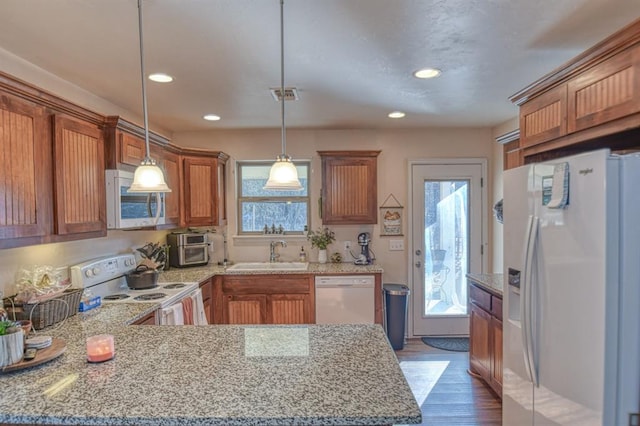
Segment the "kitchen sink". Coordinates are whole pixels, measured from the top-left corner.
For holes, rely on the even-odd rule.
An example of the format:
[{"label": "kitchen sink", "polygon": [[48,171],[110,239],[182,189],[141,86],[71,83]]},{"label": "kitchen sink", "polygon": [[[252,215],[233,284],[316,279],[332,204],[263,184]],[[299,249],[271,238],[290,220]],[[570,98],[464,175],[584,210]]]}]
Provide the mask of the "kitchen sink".
[{"label": "kitchen sink", "polygon": [[240,262],[226,268],[227,271],[306,271],[308,267],[308,262]]}]

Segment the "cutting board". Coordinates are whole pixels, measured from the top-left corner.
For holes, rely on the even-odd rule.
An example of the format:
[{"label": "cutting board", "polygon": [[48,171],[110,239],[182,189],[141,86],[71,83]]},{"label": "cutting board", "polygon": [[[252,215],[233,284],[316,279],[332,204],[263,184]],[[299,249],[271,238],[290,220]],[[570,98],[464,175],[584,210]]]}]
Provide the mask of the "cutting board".
[{"label": "cutting board", "polygon": [[42,364],[58,357],[64,353],[66,349],[66,342],[61,339],[54,338],[51,345],[46,348],[38,350],[34,359],[27,361],[23,360],[17,363],[1,368],[0,369],[0,374],[11,372],[28,368]]}]

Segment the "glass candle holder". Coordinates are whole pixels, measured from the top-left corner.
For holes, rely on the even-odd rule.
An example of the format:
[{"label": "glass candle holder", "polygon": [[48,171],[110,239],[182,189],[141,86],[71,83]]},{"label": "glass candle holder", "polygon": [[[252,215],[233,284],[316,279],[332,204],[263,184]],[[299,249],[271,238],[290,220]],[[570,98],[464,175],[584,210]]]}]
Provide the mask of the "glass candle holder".
[{"label": "glass candle holder", "polygon": [[104,334],[88,337],[86,341],[87,360],[94,363],[107,361],[113,358],[115,354],[114,343],[114,337],[111,335]]}]

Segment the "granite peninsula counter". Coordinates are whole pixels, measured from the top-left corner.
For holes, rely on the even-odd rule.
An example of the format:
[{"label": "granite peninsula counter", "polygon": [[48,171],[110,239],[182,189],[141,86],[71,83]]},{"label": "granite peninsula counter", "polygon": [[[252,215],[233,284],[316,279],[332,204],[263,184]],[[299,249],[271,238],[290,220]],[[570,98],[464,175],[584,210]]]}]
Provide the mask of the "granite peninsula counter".
[{"label": "granite peninsula counter", "polygon": [[[70,317],[61,327],[41,331],[67,341],[67,350],[61,357],[38,367],[0,375],[0,423],[74,424],[93,425],[251,425],[404,424],[421,423],[421,413],[380,325],[219,326],[125,326],[157,308],[154,304],[112,304],[103,306],[90,315]],[[101,364],[86,363],[84,341],[87,336],[106,332],[115,336],[116,354],[114,359]]]}]

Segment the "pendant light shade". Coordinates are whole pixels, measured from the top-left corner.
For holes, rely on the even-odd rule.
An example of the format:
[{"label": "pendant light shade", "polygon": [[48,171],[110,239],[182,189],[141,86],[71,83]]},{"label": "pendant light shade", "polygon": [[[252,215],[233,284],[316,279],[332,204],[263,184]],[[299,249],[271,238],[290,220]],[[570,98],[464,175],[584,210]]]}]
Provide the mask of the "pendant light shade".
[{"label": "pendant light shade", "polygon": [[281,113],[281,128],[282,154],[276,157],[276,161],[272,166],[270,170],[269,178],[263,189],[268,190],[302,190],[303,188],[299,180],[297,170],[291,159],[286,153],[285,109],[284,63],[284,18],[283,14],[284,0],[280,0],[280,19],[281,41],[281,89],[280,93]]},{"label": "pendant light shade", "polygon": [[276,161],[272,166],[270,170],[269,178],[264,188],[264,189],[281,190],[299,190],[303,189],[302,185],[300,184],[296,167],[291,161],[290,157],[283,155],[277,157]]},{"label": "pendant light shade", "polygon": [[139,35],[142,90],[145,140],[146,154],[139,167],[135,170],[133,183],[127,192],[141,193],[158,192],[171,192],[165,181],[162,169],[156,165],[155,161],[150,157],[149,142],[149,133],[146,90],[146,86],[144,62],[143,37],[142,28],[142,0],[138,0]]}]

